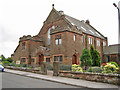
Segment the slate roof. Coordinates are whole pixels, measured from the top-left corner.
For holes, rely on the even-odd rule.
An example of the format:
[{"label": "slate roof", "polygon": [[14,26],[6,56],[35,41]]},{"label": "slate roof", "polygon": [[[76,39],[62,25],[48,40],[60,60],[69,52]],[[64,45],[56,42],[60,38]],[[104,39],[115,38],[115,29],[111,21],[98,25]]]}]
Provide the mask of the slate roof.
[{"label": "slate roof", "polygon": [[104,54],[116,54],[120,53],[120,44],[115,44],[117,45],[110,45],[104,48]]},{"label": "slate roof", "polygon": [[89,24],[82,20],[82,21],[79,20],[67,15],[63,13],[61,14],[60,11],[58,11],[54,9],[59,15],[63,15],[65,16],[65,18],[71,25],[76,26],[77,26],[78,30],[80,30],[84,33],[95,36],[102,39],[106,39],[106,37],[105,37],[93,27]]},{"label": "slate roof", "polygon": [[66,15],[65,14],[65,18],[73,25],[77,26],[78,29],[87,34],[89,34],[95,36],[99,38],[105,39],[105,37],[99,32],[89,24],[88,24],[84,21],[80,21],[70,16]]}]

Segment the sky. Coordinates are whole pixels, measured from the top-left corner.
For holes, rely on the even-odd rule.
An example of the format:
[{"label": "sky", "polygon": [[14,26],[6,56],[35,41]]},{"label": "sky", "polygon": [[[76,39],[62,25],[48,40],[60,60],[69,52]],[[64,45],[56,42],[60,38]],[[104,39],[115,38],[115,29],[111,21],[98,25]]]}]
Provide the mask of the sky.
[{"label": "sky", "polygon": [[119,0],[0,0],[0,55],[2,54],[6,57],[10,57],[13,53],[19,43],[19,38],[23,36],[24,35],[31,35],[33,36],[39,33],[44,21],[45,21],[49,14],[52,9],[52,4],[55,4],[55,9],[59,11],[62,10],[66,14],[80,20],[89,20],[91,25],[95,28],[106,37],[108,37],[108,45],[115,44],[119,43],[118,42],[118,11],[113,5],[113,3],[116,3],[118,5]]}]

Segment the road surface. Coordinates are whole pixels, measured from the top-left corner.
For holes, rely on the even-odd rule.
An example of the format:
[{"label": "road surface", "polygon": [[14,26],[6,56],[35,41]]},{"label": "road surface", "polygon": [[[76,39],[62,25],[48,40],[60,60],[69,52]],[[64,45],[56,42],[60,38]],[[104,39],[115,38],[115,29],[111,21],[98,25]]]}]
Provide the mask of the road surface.
[{"label": "road surface", "polygon": [[7,73],[3,72],[5,73],[2,73],[2,88],[81,88],[79,87],[68,85],[63,84],[49,81],[42,80],[28,77],[26,77],[18,75]]}]

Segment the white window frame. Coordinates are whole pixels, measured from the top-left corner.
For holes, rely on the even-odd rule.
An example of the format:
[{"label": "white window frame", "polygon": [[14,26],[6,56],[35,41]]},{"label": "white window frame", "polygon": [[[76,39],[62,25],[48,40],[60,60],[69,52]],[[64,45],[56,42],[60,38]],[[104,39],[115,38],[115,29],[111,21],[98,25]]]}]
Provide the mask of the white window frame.
[{"label": "white window frame", "polygon": [[59,39],[59,45],[62,44],[62,39]]},{"label": "white window frame", "polygon": [[103,42],[103,46],[106,46],[106,42]]},{"label": "white window frame", "polygon": [[100,40],[97,40],[97,46],[100,46]]},{"label": "white window frame", "polygon": [[91,37],[91,43],[92,45],[92,41],[93,41]]},{"label": "white window frame", "polygon": [[49,28],[48,31],[47,35],[48,35],[47,39],[48,41],[48,45],[50,45],[50,32],[51,28]]},{"label": "white window frame", "polygon": [[58,45],[58,39],[56,39],[55,42],[56,45]]},{"label": "white window frame", "polygon": [[90,44],[94,43],[91,41],[93,41],[92,37],[89,37],[89,44]]},{"label": "white window frame", "polygon": [[73,36],[74,41],[76,41],[76,35]]},{"label": "white window frame", "polygon": [[90,45],[90,40],[91,40],[89,36],[89,43]]},{"label": "white window frame", "polygon": [[83,42],[83,35],[82,37],[82,44]]}]

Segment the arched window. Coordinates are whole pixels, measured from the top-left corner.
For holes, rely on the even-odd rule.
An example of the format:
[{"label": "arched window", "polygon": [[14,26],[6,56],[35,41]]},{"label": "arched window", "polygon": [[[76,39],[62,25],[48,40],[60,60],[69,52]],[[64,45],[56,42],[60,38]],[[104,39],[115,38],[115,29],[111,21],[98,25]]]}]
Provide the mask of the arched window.
[{"label": "arched window", "polygon": [[48,32],[48,46],[50,43],[50,31],[51,29],[49,27]]},{"label": "arched window", "polygon": [[48,45],[50,45],[50,31],[51,29],[55,29],[55,28],[54,24],[52,27],[48,29],[47,37],[48,39]]}]

